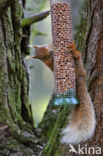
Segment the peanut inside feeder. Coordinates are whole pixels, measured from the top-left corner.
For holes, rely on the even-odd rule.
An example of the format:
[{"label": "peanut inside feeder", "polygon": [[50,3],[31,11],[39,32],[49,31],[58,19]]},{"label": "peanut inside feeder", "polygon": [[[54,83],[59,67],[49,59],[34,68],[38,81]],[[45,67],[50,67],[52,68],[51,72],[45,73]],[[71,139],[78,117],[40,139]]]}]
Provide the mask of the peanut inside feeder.
[{"label": "peanut inside feeder", "polygon": [[51,11],[52,29],[52,39],[53,43],[54,59],[54,68],[55,86],[55,98],[53,103],[54,105],[71,104],[77,104],[78,102],[75,91],[76,90],[75,77],[75,69],[73,57],[71,52],[69,51],[68,46],[68,45],[73,43],[72,27],[71,10],[70,0],[50,0],[51,7]]}]

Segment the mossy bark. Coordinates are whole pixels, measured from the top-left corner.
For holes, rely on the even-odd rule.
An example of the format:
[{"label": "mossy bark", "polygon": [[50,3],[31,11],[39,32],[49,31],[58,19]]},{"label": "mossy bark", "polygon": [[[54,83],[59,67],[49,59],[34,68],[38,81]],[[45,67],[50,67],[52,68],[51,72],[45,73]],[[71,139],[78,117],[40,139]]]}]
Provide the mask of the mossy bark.
[{"label": "mossy bark", "polygon": [[[103,104],[103,54],[103,15],[101,10],[103,10],[103,1],[93,0],[89,1],[85,0],[80,12],[81,16],[80,24],[76,27],[76,31],[75,38],[77,42],[78,49],[82,52],[84,64],[87,72],[87,80],[88,90],[90,94],[95,107],[97,123],[94,137],[90,140],[81,145],[81,147],[87,145],[90,147],[103,147],[103,110],[102,112]],[[68,117],[70,113],[69,112],[70,108],[66,106],[64,106],[60,111],[56,120],[56,122],[51,130],[51,134],[49,128],[49,137],[46,145],[43,151],[42,156],[72,156],[79,155],[74,153],[69,153],[69,146],[63,145],[60,144],[60,132],[62,127],[66,124]],[[97,155],[92,153],[91,153],[91,155]],[[47,129],[46,131],[45,129],[46,133],[48,133]],[[53,123],[48,122],[51,124]],[[89,154],[84,154],[87,155]]]},{"label": "mossy bark", "polygon": [[24,27],[28,26],[32,24],[40,21],[47,17],[50,13],[50,10],[37,14],[35,14],[35,15],[30,17],[24,18],[22,20],[21,26]]},{"label": "mossy bark", "polygon": [[24,60],[20,45],[21,45],[22,32],[21,28],[22,8],[20,4],[19,0],[14,0],[6,9],[0,19],[0,155],[9,155],[13,154],[24,155],[33,156],[31,155],[35,154],[34,149],[36,148],[38,150],[37,146],[35,147],[35,143],[37,141],[34,135],[32,125],[31,127],[32,123],[31,111],[29,102],[28,97],[28,84],[27,75],[24,64]]}]

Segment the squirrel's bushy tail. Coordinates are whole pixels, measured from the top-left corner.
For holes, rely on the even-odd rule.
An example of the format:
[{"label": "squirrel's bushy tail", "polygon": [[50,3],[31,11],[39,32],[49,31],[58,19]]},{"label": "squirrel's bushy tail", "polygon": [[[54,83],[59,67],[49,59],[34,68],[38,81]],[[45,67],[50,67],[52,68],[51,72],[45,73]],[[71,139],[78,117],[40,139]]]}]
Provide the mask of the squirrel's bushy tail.
[{"label": "squirrel's bushy tail", "polygon": [[75,108],[74,112],[72,113],[71,118],[69,123],[66,127],[62,132],[62,136],[61,141],[62,144],[77,144],[81,142],[83,142],[90,138],[94,133],[96,123],[94,110],[93,105],[90,98],[89,97],[89,102],[88,100],[86,104],[81,104]]}]

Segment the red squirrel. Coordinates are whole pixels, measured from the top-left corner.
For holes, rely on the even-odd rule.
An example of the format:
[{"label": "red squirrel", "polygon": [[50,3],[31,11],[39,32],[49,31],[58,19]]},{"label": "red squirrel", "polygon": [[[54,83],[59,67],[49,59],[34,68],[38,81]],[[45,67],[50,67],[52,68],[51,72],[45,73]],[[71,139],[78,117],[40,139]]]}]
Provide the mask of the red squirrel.
[{"label": "red squirrel", "polygon": [[48,45],[37,46],[37,45],[34,46],[35,50],[35,55],[31,57],[34,58],[35,58],[39,59],[44,62],[46,66],[48,66],[53,72],[53,57],[52,44],[48,44]]},{"label": "red squirrel", "polygon": [[[74,41],[73,44],[69,45],[68,47],[73,54],[74,59],[75,63],[76,82],[77,94],[77,95],[80,104],[75,107],[73,112],[72,112],[70,120],[67,126],[63,129],[62,133],[61,142],[63,144],[77,144],[85,141],[93,136],[95,129],[96,124],[95,115],[93,104],[89,95],[86,84],[86,73],[82,63],[81,54],[80,52],[76,50]],[[34,46],[35,48],[35,56],[31,57],[33,58],[36,58],[42,60],[53,72],[53,60],[52,45],[47,45],[45,46]]]}]

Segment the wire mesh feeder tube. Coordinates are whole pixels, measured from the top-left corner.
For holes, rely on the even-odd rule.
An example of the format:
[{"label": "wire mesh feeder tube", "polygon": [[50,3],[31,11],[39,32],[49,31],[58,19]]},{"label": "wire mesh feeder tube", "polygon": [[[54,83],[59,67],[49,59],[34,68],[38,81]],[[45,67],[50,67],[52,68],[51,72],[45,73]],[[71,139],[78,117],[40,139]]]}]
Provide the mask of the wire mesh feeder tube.
[{"label": "wire mesh feeder tube", "polygon": [[78,104],[78,101],[76,97],[76,93],[75,76],[75,70],[73,57],[71,52],[69,52],[68,47],[68,45],[73,43],[72,27],[71,10],[70,0],[50,0],[51,10],[52,29],[52,39],[53,43],[54,59],[54,68],[55,86],[55,98],[53,102],[54,105],[73,104]]}]

